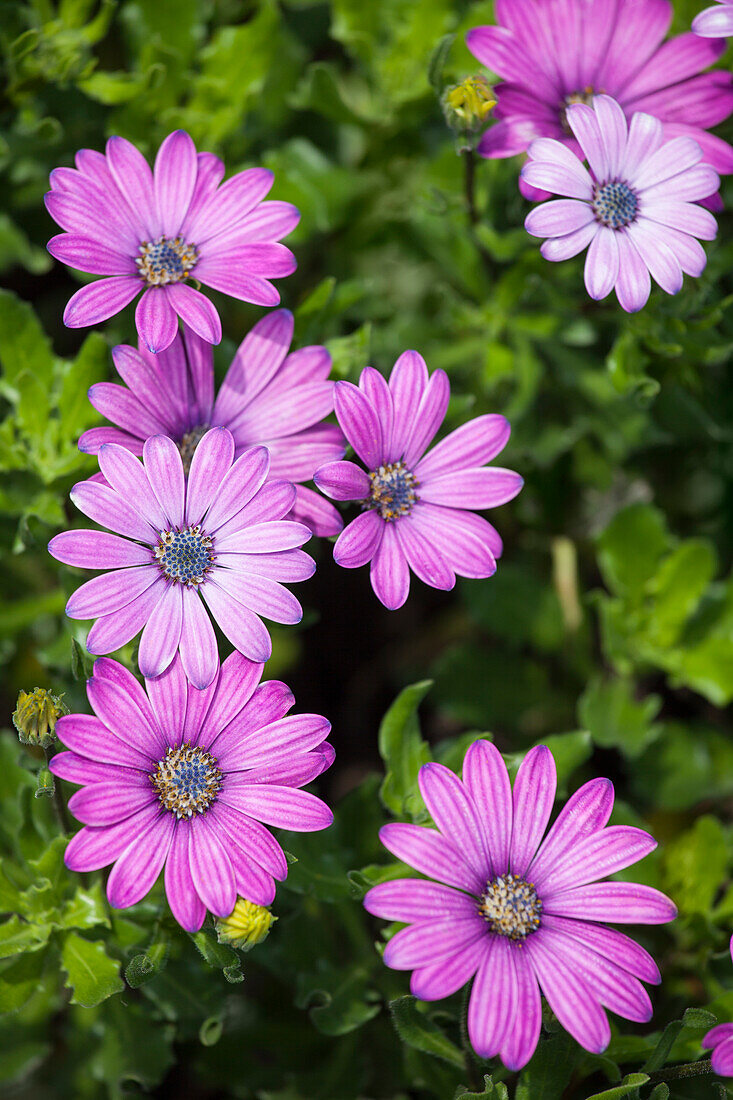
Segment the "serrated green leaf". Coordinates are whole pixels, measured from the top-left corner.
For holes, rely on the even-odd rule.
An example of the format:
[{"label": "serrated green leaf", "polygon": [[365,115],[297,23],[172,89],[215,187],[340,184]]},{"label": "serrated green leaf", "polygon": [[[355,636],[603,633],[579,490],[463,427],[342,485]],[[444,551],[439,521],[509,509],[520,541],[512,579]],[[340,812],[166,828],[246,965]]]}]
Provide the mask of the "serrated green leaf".
[{"label": "serrated green leaf", "polygon": [[7,958],[25,952],[34,952],[46,946],[52,930],[50,923],[40,923],[23,921],[15,914],[0,925],[0,959]]},{"label": "serrated green leaf", "polygon": [[124,989],[124,984],[120,977],[119,963],[107,955],[105,945],[102,941],[89,941],[72,932],[67,936],[62,949],[61,962],[68,975],[65,986],[72,990],[71,1003],[89,1007],[99,1004]]},{"label": "serrated green leaf", "polygon": [[39,951],[25,953],[11,963],[0,970],[0,1015],[17,1011],[23,1007],[38,989],[45,964],[45,954]]},{"label": "serrated green leaf", "polygon": [[463,1069],[465,1064],[463,1053],[428,1017],[418,1011],[416,997],[405,996],[389,1002],[389,1007],[393,1023],[400,1039],[409,1046],[447,1062],[455,1067]]}]

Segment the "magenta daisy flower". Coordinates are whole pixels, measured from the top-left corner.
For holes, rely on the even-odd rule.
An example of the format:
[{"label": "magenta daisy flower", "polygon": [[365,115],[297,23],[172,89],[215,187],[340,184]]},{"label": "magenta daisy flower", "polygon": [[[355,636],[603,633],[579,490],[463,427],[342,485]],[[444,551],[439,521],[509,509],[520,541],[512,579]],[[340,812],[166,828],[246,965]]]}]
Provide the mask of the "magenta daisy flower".
[{"label": "magenta daisy flower", "polygon": [[[103,444],[113,441],[142,456],[144,441],[151,435],[166,434],[179,446],[187,472],[195,447],[210,426],[226,426],[233,434],[236,457],[253,445],[266,445],[270,454],[269,479],[284,478],[294,483],[309,481],[320,464],[343,457],[345,442],[339,427],[320,422],[333,411],[333,382],[328,380],[332,360],[325,346],[310,346],[288,354],[293,330],[293,316],[287,310],[277,310],[259,321],[241,344],[216,397],[212,348],[185,325],[167,350],[156,355],[121,344],[111,351],[115,367],[127,388],[108,382],[94,384],[89,391],[90,403],[117,426],[88,429],[79,439],[80,450],[96,455]],[[338,511],[310,487],[296,483],[296,498],[289,518],[303,522],[318,536],[337,535],[343,525]]]},{"label": "magenta daisy flower", "polygon": [[629,312],[642,308],[650,295],[650,275],[668,294],[676,294],[682,287],[684,273],[698,277],[706,265],[706,254],[696,238],[714,239],[717,229],[713,215],[695,203],[716,188],[718,179],[714,169],[700,163],[703,154],[697,142],[686,136],[664,142],[661,122],[644,113],[634,114],[629,127],[621,107],[609,96],[595,96],[592,106],[580,104],[568,108],[567,120],[587,161],[590,171],[563,144],[552,139],[538,139],[530,145],[528,162],[523,166],[522,177],[533,185],[567,197],[540,205],[529,213],[524,224],[530,235],[548,238],[540,248],[544,257],[552,262],[567,259],[588,248],[585,266],[585,286],[593,299],[602,299],[615,288],[620,305]]},{"label": "magenta daisy flower", "polygon": [[197,153],[190,135],[180,130],[169,135],[159,147],[153,172],[135,145],[117,136],[108,140],[105,155],[85,148],[76,154],[77,169],[59,168],[50,173],[51,190],[45,197],[49,213],[66,232],[51,239],[47,247],[54,257],[73,268],[106,277],[79,289],[68,302],[63,319],[68,327],[85,327],[105,321],[143,292],[134,313],[139,336],[152,353],[166,349],[175,337],[179,318],[210,344],[221,341],[221,323],[214,305],[189,280],[248,302],[272,307],[281,299],[269,279],[290,275],[297,267],[292,252],[277,242],[294,228],[300,218],[296,207],[284,202],[262,202],[273,184],[273,172],[259,167],[240,172],[221,185],[225,165],[211,153]]},{"label": "magenta daisy flower", "polygon": [[648,1021],[653,1009],[641,981],[658,984],[661,975],[651,956],[633,940],[604,923],[660,924],[673,920],[677,909],[667,897],[649,886],[600,879],[635,863],[657,846],[650,834],[633,827],[606,827],[613,806],[614,790],[609,779],[592,779],[572,796],[543,840],[555,799],[556,773],[553,756],[545,745],[530,750],[519,768],[512,791],[505,761],[492,743],[480,739],[466,752],[462,783],[448,768],[433,762],[420,768],[419,788],[437,829],[402,823],[387,824],[379,833],[384,846],[398,858],[435,881],[412,878],[380,883],[367,893],[363,904],[373,915],[410,924],[388,940],[383,961],[394,970],[412,970],[411,993],[423,1000],[437,1000],[453,994],[475,976],[468,1011],[468,1032],[475,1051],[483,1058],[498,1056],[513,1071],[527,1064],[535,1049],[541,1029],[541,990],[562,1026],[587,1050],[601,1053],[611,1039],[605,1008],[636,1022]]},{"label": "magenta daisy flower", "polygon": [[266,483],[270,460],[266,447],[251,448],[234,460],[234,438],[225,427],[209,430],[196,448],[187,479],[178,447],[166,436],[151,437],[143,447],[143,464],[125,448],[110,442],[99,449],[99,462],[106,484],[86,480],[74,486],[70,496],[81,512],[110,531],[68,530],[52,538],[48,550],[60,561],[77,567],[110,570],[83,584],[68,600],[66,612],[72,619],[97,619],[86,639],[91,654],[109,654],[128,642],[142,629],[137,662],[144,677],[157,677],[168,667],[179,649],[186,674],[195,687],[204,688],[212,682],[218,669],[217,641],[205,606],[233,646],[253,661],[266,661],[271,653],[271,638],[259,615],[280,623],[294,624],[302,619],[302,607],[282,582],[302,581],[312,575],[316,564],[300,548],[312,535],[304,525],[283,519],[292,509],[296,490],[287,480]]},{"label": "magenta daisy flower", "polygon": [[[712,1049],[713,1053],[711,1058],[713,1071],[721,1077],[733,1077],[733,1023],[725,1023],[713,1027],[704,1037],[702,1041],[702,1048]],[[730,946],[731,955],[733,960],[733,937],[731,937]]]},{"label": "magenta daisy flower", "polygon": [[524,483],[521,477],[509,469],[484,467],[505,447],[511,428],[502,415],[482,415],[453,432],[425,454],[445,415],[450,393],[448,376],[440,369],[429,378],[425,362],[416,351],[405,351],[395,363],[388,383],[374,368],[364,368],[357,386],[345,381],[335,385],[335,412],[345,435],[369,472],[350,461],[329,462],[315,471],[314,479],[319,489],[333,499],[361,503],[363,511],[340,535],[334,547],[334,561],[347,568],[357,568],[371,561],[371,584],[378,598],[389,610],[401,607],[409,595],[410,569],[430,587],[452,589],[456,575],[477,578],[491,577],[502,550],[502,540],[492,525],[470,510],[499,506],[515,497]]},{"label": "magenta daisy flower", "polygon": [[56,724],[56,733],[68,750],[55,755],[49,766],[55,775],[83,787],[70,798],[69,808],[85,826],[71,839],[64,857],[70,870],[86,872],[114,864],[107,883],[108,900],[116,908],[126,908],[140,901],[151,889],[163,869],[166,894],[175,919],[188,931],[200,929],[207,909],[220,918],[230,914],[239,895],[259,905],[270,905],[275,893],[275,881],[287,878],[287,862],[282,849],[265,825],[300,831],[320,830],[332,824],[332,813],[320,799],[300,789],[331,765],[334,753],[326,739],[331,724],[316,714],[287,715],[295,700],[287,685],[276,680],[259,684],[263,666],[234,653],[225,661],[206,690],[197,690],[187,679],[177,656],[162,676],[147,682],[147,694],[127,668],[106,657],[97,661],[86,689],[94,715],[70,714]]},{"label": "magenta daisy flower", "polygon": [[[707,130],[726,119],[733,109],[733,80],[730,73],[721,71],[701,72],[723,53],[724,43],[703,40],[688,32],[663,43],[674,12],[668,0],[570,0],[554,5],[540,0],[495,0],[495,15],[499,26],[480,26],[467,33],[467,45],[479,61],[506,81],[495,88],[498,101],[494,114],[499,121],[485,133],[477,149],[486,157],[508,157],[525,151],[533,138],[556,138],[578,152],[566,114],[569,104],[590,101],[595,93],[606,93],[618,101],[629,119],[638,110],[652,115],[662,122],[664,140],[683,135],[693,137],[703,149],[705,161],[721,173],[733,172],[733,147]],[[529,199],[547,198],[524,179],[521,189]]]},{"label": "magenta daisy flower", "polygon": [[695,34],[705,38],[722,38],[733,36],[733,0],[715,0],[719,7],[711,7],[704,10],[695,17],[692,23],[692,29]]}]

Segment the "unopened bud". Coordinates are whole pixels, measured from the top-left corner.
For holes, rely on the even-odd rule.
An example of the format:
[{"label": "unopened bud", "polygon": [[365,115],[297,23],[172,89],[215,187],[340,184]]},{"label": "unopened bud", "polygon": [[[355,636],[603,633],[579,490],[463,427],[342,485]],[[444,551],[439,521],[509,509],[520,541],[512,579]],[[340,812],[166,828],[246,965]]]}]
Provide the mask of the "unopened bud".
[{"label": "unopened bud", "polygon": [[453,129],[460,132],[475,132],[482,129],[496,103],[493,90],[484,76],[476,75],[468,77],[460,83],[446,89],[442,100],[443,108],[447,123]]},{"label": "unopened bud", "polygon": [[16,709],[12,717],[20,741],[25,744],[47,747],[55,740],[55,725],[59,717],[69,713],[68,709],[62,701],[64,695],[54,696],[48,689],[36,688],[31,692],[21,691],[18,697]]},{"label": "unopened bud", "polygon": [[265,907],[239,897],[231,914],[226,918],[216,919],[216,930],[219,941],[241,950],[246,951],[265,940],[272,925],[277,918]]}]

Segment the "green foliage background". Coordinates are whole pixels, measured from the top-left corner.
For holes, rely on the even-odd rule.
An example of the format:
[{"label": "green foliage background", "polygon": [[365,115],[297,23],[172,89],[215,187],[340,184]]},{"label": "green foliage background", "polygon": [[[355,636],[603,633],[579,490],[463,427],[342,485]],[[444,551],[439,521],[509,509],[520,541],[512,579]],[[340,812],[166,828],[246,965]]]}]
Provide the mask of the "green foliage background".
[{"label": "green foliage background", "polygon": [[[9,734],[0,736],[0,911],[0,1088],[8,1096],[97,1098],[133,1095],[261,1100],[642,1098],[726,1096],[709,1075],[677,1081],[668,1068],[700,1057],[700,1039],[713,1019],[733,1020],[733,971],[727,949],[732,922],[733,690],[733,385],[733,246],[727,213],[704,274],[672,299],[655,290],[645,311],[633,316],[586,298],[580,260],[551,266],[521,227],[528,207],[517,190],[518,162],[479,162],[476,172],[478,222],[471,226],[464,198],[464,166],[427,76],[432,53],[444,34],[456,34],[444,60],[444,82],[477,70],[462,41],[468,27],[492,20],[492,3],[463,0],[2,0],[0,8],[4,79],[0,149],[0,488],[2,708],[8,723],[18,689],[49,686],[74,710],[86,710],[84,628],[65,619],[62,608],[80,576],[50,559],[44,547],[55,530],[80,522],[67,503],[69,486],[95,469],[75,448],[78,435],[99,419],[85,398],[89,384],[110,376],[110,346],[133,339],[130,310],[91,335],[63,329],[62,308],[82,277],[53,264],[43,245],[56,230],[42,205],[50,169],[117,132],[149,154],[177,126],[225,158],[229,173],[261,163],[276,171],[275,197],[297,203],[303,220],[291,239],[300,269],[281,285],[284,303],[296,312],[296,343],[327,342],[334,356],[334,377],[354,379],[368,361],[386,371],[404,347],[415,347],[452,377],[451,427],[483,411],[503,411],[514,424],[505,462],[527,479],[522,495],[494,517],[506,541],[505,558],[491,581],[461,583],[448,598],[414,587],[407,609],[389,616],[375,604],[364,570],[345,579],[322,544],[303,629],[279,633],[270,672],[301,684],[298,701],[333,718],[337,762],[324,790],[336,807],[336,826],[326,834],[282,838],[295,859],[274,906],[279,919],[267,941],[245,957],[218,943],[211,927],[190,938],[172,921],[159,888],[130,912],[109,912],[100,875],[72,875],[63,869],[64,839],[50,798],[35,796],[43,760]],[[387,819],[426,820],[415,782],[419,764],[433,757],[459,770],[465,749],[479,734],[492,734],[512,765],[537,740],[554,748],[564,796],[594,774],[610,774],[617,786],[616,822],[643,824],[661,840],[660,850],[628,874],[671,893],[681,912],[673,927],[638,930],[663,969],[651,1025],[614,1020],[612,1045],[602,1057],[587,1055],[548,1017],[538,1053],[520,1077],[471,1057],[461,1030],[461,997],[428,1006],[409,999],[407,977],[381,964],[382,929],[359,904],[369,884],[399,873],[376,840]],[[225,342],[216,354],[220,369],[261,311],[221,298]],[[675,28],[684,31],[702,3],[676,2]],[[397,695],[378,733],[378,714]]]}]

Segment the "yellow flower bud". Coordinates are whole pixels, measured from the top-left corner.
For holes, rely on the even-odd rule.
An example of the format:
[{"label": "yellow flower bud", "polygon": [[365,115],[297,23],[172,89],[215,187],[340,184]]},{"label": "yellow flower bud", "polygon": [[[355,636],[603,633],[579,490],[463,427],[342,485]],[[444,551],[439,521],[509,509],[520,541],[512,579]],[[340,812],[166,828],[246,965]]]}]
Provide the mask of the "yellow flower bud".
[{"label": "yellow flower bud", "polygon": [[482,127],[496,103],[492,89],[485,77],[478,75],[468,77],[459,84],[449,87],[444,94],[443,103],[447,121],[454,129],[473,131]]},{"label": "yellow flower bud", "polygon": [[21,691],[18,697],[16,709],[12,717],[20,741],[25,744],[47,747],[54,741],[56,720],[61,716],[69,713],[68,709],[62,701],[64,695],[56,696],[46,689],[36,688],[31,692]]},{"label": "yellow flower bud", "polygon": [[216,929],[219,942],[228,944],[240,950],[247,951],[265,940],[272,925],[277,919],[267,908],[239,897],[231,914],[226,918],[217,918]]}]

